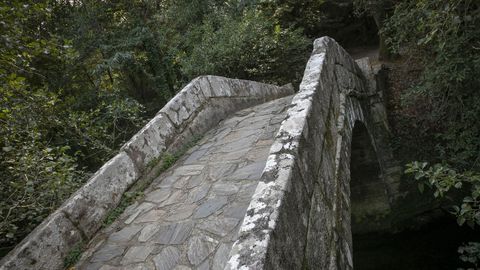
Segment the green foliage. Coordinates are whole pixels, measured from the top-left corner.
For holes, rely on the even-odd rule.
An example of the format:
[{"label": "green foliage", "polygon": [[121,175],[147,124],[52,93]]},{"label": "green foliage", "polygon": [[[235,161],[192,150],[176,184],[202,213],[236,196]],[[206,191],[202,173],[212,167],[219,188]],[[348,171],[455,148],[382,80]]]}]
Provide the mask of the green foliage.
[{"label": "green foliage", "polygon": [[[180,0],[134,1],[125,0],[111,1],[78,0],[73,1],[24,0],[0,2],[0,199],[0,247],[10,247],[17,243],[77,189],[143,125],[146,119],[152,116],[186,83],[198,75],[209,74],[237,77],[280,84],[299,80],[308,56],[308,41],[299,27],[303,22],[290,15],[320,4],[320,1],[274,3],[278,8],[261,1]],[[171,165],[179,156],[164,156],[165,168]],[[130,194],[121,205],[127,205],[139,194]],[[114,220],[116,213],[108,220]]]},{"label": "green foliage", "polygon": [[318,38],[318,28],[322,25],[324,6],[325,0],[305,0],[301,1],[295,0],[270,0],[264,1],[260,0],[251,0],[250,4],[254,3],[257,9],[261,11],[266,17],[276,19],[283,28],[291,28],[303,30],[307,36],[314,38]]},{"label": "green foliage", "polygon": [[167,152],[162,155],[160,159],[161,164],[160,167],[159,174],[165,171],[169,168],[174,165],[177,160],[187,153],[188,150],[197,144],[197,142],[201,140],[202,136],[194,136],[191,140],[180,147],[174,154]]},{"label": "green foliage", "polygon": [[[114,222],[125,210],[129,206],[140,199],[144,195],[143,192],[147,187],[153,179],[144,179],[137,182],[129,191],[124,193],[120,201],[119,205],[108,213],[103,223],[103,227],[106,227]],[[192,140],[186,143],[177,151],[173,154],[166,152],[161,156],[154,159],[147,165],[148,169],[152,170],[155,166],[160,165],[156,172],[157,176],[164,172],[172,166],[174,165],[177,160],[181,157],[202,138],[199,136],[195,136]]]},{"label": "green foliage", "polygon": [[114,222],[125,210],[125,209],[143,196],[143,192],[141,191],[130,191],[124,193],[117,207],[110,211],[109,212],[102,225],[104,227],[106,227]]},{"label": "green foliage", "polygon": [[239,15],[225,14],[215,14],[206,19],[204,23],[192,31],[194,38],[188,41],[188,45],[192,48],[191,54],[181,59],[180,63],[183,71],[187,77],[193,77],[203,74],[216,74],[231,77],[235,77],[282,84],[300,79],[307,56],[308,40],[302,36],[300,29],[284,28],[275,19],[266,17],[262,12],[254,9],[247,9]]},{"label": "green foliage", "polygon": [[81,257],[85,244],[84,242],[80,242],[76,244],[73,247],[67,255],[64,260],[64,267],[65,269],[69,269],[77,263]]},{"label": "green foliage", "polygon": [[[412,58],[421,59],[418,63],[423,70],[419,83],[403,92],[402,102],[403,118],[408,120],[403,129],[408,133],[419,135],[410,137],[406,134],[399,134],[403,145],[415,145],[416,149],[410,155],[415,158],[420,158],[437,164],[429,167],[427,162],[414,162],[407,165],[407,173],[413,174],[421,191],[427,186],[433,189],[435,197],[444,198],[455,189],[467,195],[462,198],[460,204],[453,206],[452,212],[456,217],[459,225],[467,224],[472,227],[480,224],[480,140],[480,123],[478,119],[480,112],[480,47],[480,6],[478,2],[467,0],[408,0],[398,4],[393,15],[387,21],[383,30],[383,35],[388,37],[386,42],[394,52]],[[472,264],[477,268],[480,251],[478,242],[459,247],[460,258],[464,261]]]},{"label": "green foliage", "polygon": [[169,153],[167,153],[162,157],[162,161],[161,172],[162,172],[168,169],[169,168],[176,162],[177,158],[173,155]]},{"label": "green foliage", "polygon": [[[418,182],[419,191],[423,192],[425,185],[432,189],[435,197],[445,197],[450,190],[455,189],[467,188],[469,190],[467,196],[465,196],[459,206],[454,205],[451,212],[457,217],[457,223],[461,226],[465,224],[471,227],[480,225],[480,174],[469,171],[459,173],[446,165],[436,164],[428,167],[428,163],[413,162],[407,165],[406,173],[414,175],[414,179]],[[459,247],[460,259],[465,262],[474,265],[473,269],[477,269],[480,261],[480,243],[471,242],[466,245]]]},{"label": "green foliage", "polygon": [[452,189],[460,189],[463,187],[469,188],[469,193],[463,200],[460,206],[453,206],[453,210],[452,213],[456,215],[458,224],[460,225],[467,224],[472,227],[476,225],[480,225],[480,174],[469,171],[459,173],[455,170],[445,165],[437,164],[428,167],[428,163],[413,162],[407,165],[406,173],[414,175],[414,179],[418,182],[419,191],[423,192],[425,185],[433,189],[435,197],[443,197]]},{"label": "green foliage", "polygon": [[104,162],[114,154],[115,150],[143,124],[142,115],[142,106],[134,100],[123,96],[116,91],[105,91],[82,86],[70,72],[70,66],[76,67],[77,53],[71,46],[71,42],[60,37],[55,31],[56,6],[47,1],[20,1],[9,4],[2,2],[0,6],[1,36],[0,41],[0,150],[0,247],[11,246],[20,240],[63,202],[74,191]]},{"label": "green foliage", "polygon": [[464,262],[471,264],[474,267],[466,269],[461,268],[458,270],[471,270],[478,269],[480,265],[480,243],[474,242],[469,242],[469,243],[465,245],[458,248],[458,252],[460,255],[460,259]]},{"label": "green foliage", "polygon": [[384,35],[388,37],[386,41],[394,52],[410,57],[417,57],[423,61],[419,63],[424,69],[420,82],[412,88],[404,91],[402,107],[411,114],[410,120],[414,122],[418,134],[424,134],[426,142],[432,139],[433,149],[422,149],[429,153],[433,162],[444,161],[461,170],[479,170],[480,134],[480,123],[477,118],[480,113],[480,62],[480,6],[478,2],[466,0],[427,0],[417,1],[410,0],[398,4],[393,15],[387,22],[383,31]]}]

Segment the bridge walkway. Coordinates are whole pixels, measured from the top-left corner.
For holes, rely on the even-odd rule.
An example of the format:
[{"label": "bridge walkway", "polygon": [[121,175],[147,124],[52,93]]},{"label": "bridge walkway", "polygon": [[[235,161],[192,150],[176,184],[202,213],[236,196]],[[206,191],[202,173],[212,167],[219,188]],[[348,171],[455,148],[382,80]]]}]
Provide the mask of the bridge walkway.
[{"label": "bridge walkway", "polygon": [[118,269],[153,269],[158,270],[179,269],[224,269],[232,244],[237,238],[237,234],[245,213],[262,172],[274,137],[286,114],[286,110],[292,99],[291,96],[269,102],[237,112],[210,131],[172,167],[155,179],[146,191],[143,199],[128,207],[116,222],[95,237],[75,269],[101,270]]}]

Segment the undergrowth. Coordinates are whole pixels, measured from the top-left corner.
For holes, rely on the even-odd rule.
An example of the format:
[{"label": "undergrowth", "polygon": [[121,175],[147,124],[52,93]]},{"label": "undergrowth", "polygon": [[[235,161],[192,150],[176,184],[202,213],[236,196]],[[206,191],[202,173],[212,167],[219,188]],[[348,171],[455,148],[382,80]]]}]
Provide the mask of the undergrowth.
[{"label": "undergrowth", "polygon": [[74,246],[67,255],[64,260],[64,265],[65,269],[74,269],[73,266],[77,263],[81,256],[83,252],[84,246],[85,248],[85,243],[82,241],[78,243],[74,245]]}]

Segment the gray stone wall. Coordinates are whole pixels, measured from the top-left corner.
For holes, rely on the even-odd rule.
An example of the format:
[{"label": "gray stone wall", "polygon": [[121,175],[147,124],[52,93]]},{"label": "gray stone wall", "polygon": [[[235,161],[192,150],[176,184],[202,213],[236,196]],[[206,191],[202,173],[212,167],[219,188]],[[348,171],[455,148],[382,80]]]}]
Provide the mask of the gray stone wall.
[{"label": "gray stone wall", "polygon": [[101,226],[104,219],[109,211],[117,206],[123,193],[137,180],[148,171],[149,165],[154,162],[166,151],[174,151],[184,143],[192,140],[194,136],[202,134],[214,126],[220,121],[235,111],[281,97],[293,94],[293,88],[289,86],[282,87],[242,80],[232,79],[214,76],[203,76],[195,79],[178,93],[152,120],[129,141],[124,145],[119,153],[96,172],[88,182],[70,198],[55,212],[47,218],[13,250],[0,261],[0,270],[15,269],[62,269],[64,258],[76,243],[89,240]]},{"label": "gray stone wall", "polygon": [[[376,126],[384,133],[389,131],[381,127],[383,117],[378,121],[372,117],[373,108],[372,101],[379,95],[368,70],[364,73],[349,55],[332,38],[325,37],[315,40],[313,51],[306,68],[299,92],[293,99],[292,104],[271,148],[266,167],[248,209],[240,230],[239,240],[234,243],[226,269],[353,269],[351,226],[350,185],[350,170],[352,131],[355,125],[364,125],[369,132],[375,149],[386,147],[383,141],[376,141],[373,133]],[[384,155],[377,155],[382,173],[390,166],[385,159],[388,154],[386,149]]]}]

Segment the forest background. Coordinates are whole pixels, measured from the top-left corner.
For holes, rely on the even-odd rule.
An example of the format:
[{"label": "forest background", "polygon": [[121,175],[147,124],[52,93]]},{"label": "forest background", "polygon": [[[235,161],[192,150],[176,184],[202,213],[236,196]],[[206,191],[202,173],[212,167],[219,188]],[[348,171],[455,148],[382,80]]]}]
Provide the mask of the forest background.
[{"label": "forest background", "polygon": [[328,34],[347,47],[377,45],[383,60],[395,61],[395,67],[408,73],[411,79],[396,93],[389,104],[393,146],[397,155],[419,182],[421,190],[426,185],[432,187],[439,198],[454,188],[466,188],[468,194],[455,212],[460,223],[479,224],[480,179],[480,4],[472,0],[341,0],[337,5],[347,5],[349,12],[339,30],[330,19],[337,10],[333,0],[109,0],[23,0],[0,2],[0,254],[7,252],[77,189],[162,107],[184,85],[197,76],[211,74],[278,84],[299,83],[310,52],[313,39]]}]

